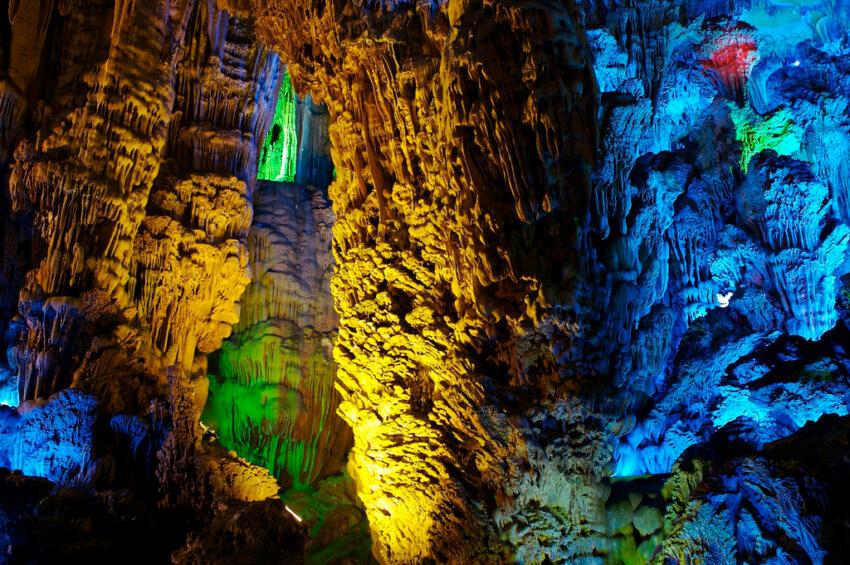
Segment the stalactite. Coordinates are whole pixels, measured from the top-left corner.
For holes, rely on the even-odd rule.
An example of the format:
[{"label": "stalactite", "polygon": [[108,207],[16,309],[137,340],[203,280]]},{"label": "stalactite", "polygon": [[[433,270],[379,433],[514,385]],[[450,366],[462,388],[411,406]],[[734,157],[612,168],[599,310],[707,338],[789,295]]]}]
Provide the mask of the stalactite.
[{"label": "stalactite", "polygon": [[[28,16],[40,13],[46,56],[39,58],[40,41],[32,45],[28,69],[46,69],[32,85],[21,81],[16,94],[27,103],[14,102],[4,78],[2,142],[19,136],[8,184],[11,210],[24,220],[33,218],[33,266],[26,276],[16,305],[21,317],[10,323],[10,361],[22,405],[15,412],[3,406],[0,421],[0,463],[54,480],[59,485],[94,489],[126,489],[128,500],[185,514],[188,522],[179,528],[208,522],[228,508],[275,516],[285,526],[296,522],[279,507],[260,503],[280,491],[274,477],[205,439],[198,417],[206,398],[206,354],[218,348],[238,319],[238,297],[249,281],[246,246],[258,145],[272,121],[274,98],[283,70],[276,56],[254,39],[251,20],[222,11],[214,2],[175,1],[161,3],[113,2],[34,2],[17,11],[12,44],[33,40]],[[303,532],[296,526],[290,539],[303,546]],[[6,369],[0,366],[4,405],[7,389]],[[13,46],[15,60],[28,50]]]},{"label": "stalactite", "polygon": [[[169,118],[173,92],[169,86],[170,74],[159,71],[159,54],[169,47],[165,42],[169,15],[161,12],[165,7],[142,7],[117,18],[108,59],[86,78],[88,89],[84,104],[69,116],[69,126],[44,138],[37,148],[41,156],[32,163],[32,171],[13,180],[15,193],[26,197],[16,199],[18,210],[34,203],[37,209],[36,221],[47,252],[38,267],[29,274],[24,292],[29,297],[28,342],[18,353],[19,375],[36,376],[36,384],[22,388],[23,399],[45,397],[70,385],[95,325],[106,323],[105,314],[128,308],[130,300],[122,289],[129,276],[133,238],[143,216],[143,206],[159,167],[159,154],[165,142],[165,125]],[[40,304],[86,294],[97,297],[94,308],[78,309],[79,323],[64,329],[79,328],[82,333],[60,339],[46,339]],[[127,29],[138,26],[148,31],[138,34],[127,34]],[[58,147],[73,147],[73,153],[64,157]],[[30,347],[44,347],[38,354],[28,353]]]},{"label": "stalactite", "polygon": [[292,88],[291,81],[288,73],[286,73],[280,88],[273,122],[265,140],[260,159],[258,178],[262,180],[269,180],[285,182],[293,182],[296,176],[298,148],[298,137],[296,131],[296,109],[297,105],[296,96]]}]

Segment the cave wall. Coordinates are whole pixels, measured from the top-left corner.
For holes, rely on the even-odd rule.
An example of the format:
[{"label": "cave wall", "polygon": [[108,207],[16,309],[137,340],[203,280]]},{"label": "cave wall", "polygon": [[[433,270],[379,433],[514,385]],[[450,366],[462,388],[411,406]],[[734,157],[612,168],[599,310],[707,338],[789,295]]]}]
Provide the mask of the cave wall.
[{"label": "cave wall", "polygon": [[610,561],[701,559],[707,562],[820,562],[843,555],[843,545],[833,538],[844,495],[825,474],[816,473],[789,450],[823,433],[823,443],[814,446],[829,469],[840,464],[844,421],[821,416],[848,414],[848,383],[845,357],[848,248],[845,197],[846,90],[847,6],[830,2],[767,2],[677,2],[644,7],[588,2],[586,20],[602,98],[602,157],[594,175],[587,257],[593,274],[583,292],[596,307],[587,310],[582,350],[617,383],[606,401],[618,404],[625,415],[614,452],[615,477],[673,474],[662,491],[666,504],[664,523],[653,532],[623,528],[614,533]]},{"label": "cave wall", "polygon": [[286,71],[279,92],[273,121],[264,142],[260,155],[258,179],[281,182],[295,182],[300,185],[317,187],[326,190],[332,180],[333,166],[330,155],[329,122],[329,113],[325,106],[315,102],[311,94],[302,97],[296,94],[292,87],[290,74]]},{"label": "cave wall", "polygon": [[[375,559],[388,563],[469,562],[817,562],[844,556],[848,398],[847,324],[850,231],[847,102],[848,8],[831,0],[678,0],[671,2],[454,0],[79,2],[0,2],[11,17],[0,22],[0,181],[4,186],[0,308],[9,361],[0,368],[0,400],[21,408],[0,407],[0,463],[66,485],[128,490],[163,508],[183,509],[198,529],[173,559],[187,564],[247,552],[240,544],[263,544],[245,530],[268,530],[276,559],[296,559],[305,532],[282,507],[273,475],[228,453],[198,421],[210,389],[219,413],[207,412],[222,440],[289,482],[318,490],[286,493],[288,502],[304,504],[315,539],[332,545],[357,528],[361,504],[369,521]],[[285,65],[294,86],[286,128],[300,140],[297,164],[285,172],[300,185],[256,184],[266,130],[273,129]],[[28,495],[0,507],[2,521],[31,512],[47,485],[1,474],[1,489],[19,483]],[[359,502],[334,473],[344,461],[348,429],[332,414],[339,400],[338,416],[354,430],[347,469]],[[329,175],[328,141],[337,173]]]},{"label": "cave wall", "polygon": [[[843,141],[848,135],[844,115],[846,71],[841,61],[846,45],[839,22],[847,20],[846,8],[818,1],[804,7],[771,2],[739,2],[709,11],[704,4],[681,2],[655,14],[643,36],[665,38],[661,44],[627,48],[625,25],[641,15],[633,10],[596,7],[588,24],[604,106],[604,160],[595,173],[591,234],[596,273],[586,291],[600,307],[588,311],[595,319],[585,348],[597,355],[595,362],[616,377],[621,400],[651,410],[640,415],[622,441],[617,457],[620,475],[667,472],[684,448],[709,438],[712,432],[742,415],[761,422],[765,441],[782,436],[789,419],[793,430],[825,412],[845,413],[841,364],[835,336],[842,332],[848,237],[844,201]],[[827,384],[811,378],[819,366],[829,376]],[[791,391],[810,405],[793,405]],[[835,144],[828,151],[822,146],[827,139]],[[652,52],[653,58],[634,55]]]},{"label": "cave wall", "polygon": [[[674,486],[650,496],[610,482],[647,473],[663,477],[702,443],[744,441],[753,453],[825,414],[847,414],[847,383],[841,339],[848,238],[845,199],[844,61],[846,8],[831,2],[588,2],[578,3],[472,2],[255,3],[260,33],[289,61],[296,90],[310,91],[329,106],[337,179],[330,191],[336,216],[334,247],[338,265],[332,286],[341,323],[337,350],[342,415],[354,428],[355,444],[349,468],[369,515],[377,555],[382,561],[538,559],[572,562],[586,558],[636,562],[677,554],[660,540],[674,529],[696,555],[729,555],[721,535],[671,502],[672,492],[699,507],[705,501]],[[817,561],[820,549],[788,532],[812,528],[800,509],[781,527],[769,522],[771,496],[758,502],[762,514],[724,517],[763,541],[757,548],[741,537],[738,559],[804,554]],[[741,473],[767,486],[776,478],[767,466]],[[774,501],[796,496],[786,489]]]},{"label": "cave wall", "polygon": [[[336,351],[342,417],[353,427],[355,440],[349,467],[370,520],[376,554],[382,561],[457,560],[499,560],[514,552],[530,557],[550,537],[564,556],[590,555],[599,495],[592,475],[603,471],[594,458],[605,459],[584,433],[559,442],[558,450],[583,452],[584,459],[546,461],[536,437],[595,418],[570,397],[572,372],[557,351],[567,349],[577,262],[578,220],[587,197],[596,131],[594,80],[575,5],[540,6],[529,2],[363,5],[299,2],[256,6],[259,33],[289,62],[294,85],[326,104],[332,117],[330,132],[338,178],[329,190],[335,213],[334,246],[337,268],[331,285],[340,322]],[[588,516],[589,525],[543,533],[553,507],[571,516]],[[572,464],[582,474],[564,475]],[[546,259],[535,250],[546,247]]]},{"label": "cave wall", "polygon": [[[257,147],[269,126],[283,69],[279,59],[254,40],[250,21],[231,15],[213,4],[192,2],[139,7],[106,3],[81,9],[47,3],[17,9],[42,14],[41,26],[55,25],[60,48],[41,57],[60,66],[59,78],[68,73],[80,92],[44,84],[31,103],[47,107],[30,118],[33,138],[20,141],[10,179],[13,213],[33,212],[33,226],[39,236],[19,304],[25,335],[14,344],[13,362],[21,378],[20,401],[47,397],[59,390],[88,379],[94,388],[117,343],[132,343],[129,349],[147,357],[142,363],[151,373],[174,364],[191,374],[196,354],[215,350],[237,320],[235,305],[248,280],[245,241],[251,218],[250,199],[256,179]],[[103,33],[90,35],[86,50],[78,53],[82,25]],[[202,278],[199,269],[216,276]]]},{"label": "cave wall", "polygon": [[[106,3],[77,10],[48,4],[19,8],[42,14],[41,25],[54,25],[58,52],[42,55],[61,67],[54,76],[77,85],[78,93],[47,84],[33,94],[32,104],[43,106],[19,141],[10,177],[13,213],[30,214],[35,234],[32,253],[33,269],[27,273],[18,303],[9,357],[20,384],[19,402],[46,398],[70,386],[102,396],[111,412],[142,410],[168,384],[163,370],[174,364],[190,376],[196,355],[216,349],[236,318],[234,304],[247,282],[247,258],[244,243],[251,217],[250,196],[254,180],[255,146],[270,118],[269,106],[273,92],[253,103],[254,94],[268,89],[257,86],[281,80],[278,58],[256,47],[240,54],[244,60],[228,61],[221,53],[247,43],[237,18],[207,13],[208,5],[114,6]],[[81,52],[79,44],[83,26],[95,30]],[[211,28],[230,32],[210,45]],[[189,50],[178,50],[191,26]],[[198,299],[190,315],[183,300]],[[113,377],[117,369],[125,373],[120,384]],[[217,277],[201,276],[201,268]],[[203,144],[217,145],[218,154]]]},{"label": "cave wall", "polygon": [[[2,175],[4,202],[3,291],[4,328],[9,363],[0,368],[0,377],[17,385],[6,403],[19,408],[0,407],[0,465],[48,478],[57,485],[108,493],[85,503],[96,513],[114,496],[125,502],[111,511],[128,517],[145,505],[154,512],[178,516],[171,533],[150,543],[149,551],[166,553],[184,543],[189,528],[199,528],[189,544],[202,553],[209,536],[217,535],[213,515],[230,515],[225,522],[231,533],[268,519],[278,523],[273,535],[257,542],[263,551],[277,544],[272,556],[303,549],[303,529],[275,499],[280,488],[269,472],[234,456],[207,437],[199,419],[208,391],[206,354],[218,349],[239,317],[238,299],[250,280],[247,244],[258,152],[271,121],[284,68],[278,57],[256,40],[249,14],[223,2],[45,2],[5,2],[2,41]],[[44,551],[61,550],[53,559],[83,558],[86,544],[58,542]],[[22,534],[9,550],[19,559],[46,541]],[[213,549],[221,553],[250,550],[218,544]]]},{"label": "cave wall", "polygon": [[334,218],[324,189],[317,187],[261,181],[254,195],[254,217],[247,242],[252,278],[240,301],[240,318],[231,338],[224,342],[210,369],[210,392],[203,418],[204,422],[216,431],[223,445],[255,463],[269,469],[288,486],[300,487],[315,486],[319,480],[341,472],[351,443],[351,431],[337,415],[340,398],[334,387],[336,368],[332,355],[337,333],[337,319],[331,299],[330,282],[333,265],[331,254],[331,230]]}]

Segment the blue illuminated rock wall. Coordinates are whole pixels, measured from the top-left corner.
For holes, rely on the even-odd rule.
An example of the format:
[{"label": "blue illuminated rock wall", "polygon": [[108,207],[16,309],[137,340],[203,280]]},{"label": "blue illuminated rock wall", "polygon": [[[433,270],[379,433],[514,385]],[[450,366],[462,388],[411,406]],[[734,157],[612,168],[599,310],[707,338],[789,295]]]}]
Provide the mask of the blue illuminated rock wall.
[{"label": "blue illuminated rock wall", "polygon": [[[749,359],[769,346],[819,340],[840,321],[837,306],[845,289],[840,279],[850,271],[847,159],[850,43],[846,35],[847,7],[831,2],[737,2],[732,16],[703,2],[647,3],[629,8],[587,2],[589,34],[603,102],[601,160],[594,173],[593,206],[588,224],[587,280],[584,345],[597,371],[614,375],[618,400],[631,416],[615,457],[617,475],[666,472],[684,449],[740,415],[749,414],[765,424],[765,439],[777,437],[776,420],[800,425],[825,413],[846,413],[846,381],[830,356],[801,360],[797,375],[783,373],[787,384],[760,391],[760,378],[771,369]],[[775,401],[793,393],[808,399],[806,408]],[[825,375],[824,379],[806,379],[806,371]]]},{"label": "blue illuminated rock wall", "polygon": [[98,402],[94,397],[78,390],[69,389],[61,392],[50,402],[21,413],[8,411],[7,429],[3,439],[9,449],[1,451],[11,459],[4,466],[21,471],[26,475],[44,477],[62,484],[91,484],[94,455],[92,449],[94,442],[95,421],[98,413]]},{"label": "blue illuminated rock wall", "polygon": [[[847,416],[850,399],[850,366],[847,355],[847,275],[850,270],[850,117],[850,3],[828,1],[646,2],[587,2],[583,3],[602,104],[600,123],[602,137],[585,237],[585,284],[580,302],[581,335],[575,355],[590,372],[612,378],[602,398],[614,420],[614,478],[674,474],[665,490],[667,521],[654,538],[614,524],[609,562],[643,562],[651,557],[702,558],[708,563],[748,562],[819,563],[825,558],[823,516],[835,510],[802,502],[816,491],[801,469],[791,483],[776,469],[793,467],[781,461],[771,442],[801,435],[823,415]],[[615,495],[608,500],[608,516],[617,515]]]}]

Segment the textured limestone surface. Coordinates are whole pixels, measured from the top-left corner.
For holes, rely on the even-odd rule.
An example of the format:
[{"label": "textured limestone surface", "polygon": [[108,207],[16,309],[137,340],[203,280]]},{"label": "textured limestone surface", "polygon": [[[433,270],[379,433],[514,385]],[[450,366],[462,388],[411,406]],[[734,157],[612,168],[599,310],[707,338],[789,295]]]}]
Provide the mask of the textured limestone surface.
[{"label": "textured limestone surface", "polygon": [[[238,319],[238,299],[250,280],[247,245],[258,152],[271,121],[284,67],[278,57],[257,40],[249,14],[225,3],[179,0],[159,2],[37,0],[32,2],[3,2],[0,29],[0,173],[2,180],[2,327],[8,362],[1,366],[3,402],[18,408],[0,407],[0,462],[98,498],[91,512],[110,511],[128,521],[146,509],[175,516],[173,534],[156,537],[150,549],[162,558],[185,542],[186,530],[203,526],[235,504],[277,523],[299,553],[304,542],[294,519],[278,506],[260,504],[280,490],[269,471],[252,465],[212,442],[198,421],[207,395],[206,354],[218,349]],[[25,536],[19,545],[22,557],[40,542],[38,536]],[[101,509],[104,497],[120,497],[126,504]],[[110,555],[132,554],[132,544],[112,546]],[[217,535],[214,530],[199,530],[192,543],[203,545],[205,536]],[[248,520],[231,527],[234,532],[254,528]],[[58,512],[57,523],[75,516]],[[141,526],[136,534],[141,539],[150,533]],[[114,524],[102,522],[105,537]]]},{"label": "textured limestone surface", "polygon": [[582,255],[587,275],[578,294],[585,306],[576,343],[583,359],[612,380],[604,401],[614,407],[617,432],[613,453],[614,479],[641,488],[641,476],[672,477],[664,488],[668,518],[657,532],[615,530],[606,559],[610,563],[700,559],[704,562],[822,562],[844,551],[833,539],[835,506],[799,502],[834,487],[798,460],[783,461],[791,452],[768,447],[788,436],[823,439],[815,446],[827,467],[841,466],[834,422],[812,428],[821,416],[848,414],[847,316],[848,228],[845,203],[847,120],[847,5],[831,2],[784,2],[767,0],[726,2],[680,1],[665,3],[585,2],[585,23],[602,100],[600,159],[593,173],[593,191]]},{"label": "textured limestone surface", "polygon": [[[386,562],[519,559],[523,561],[646,560],[658,555],[660,502],[633,507],[632,537],[609,529],[610,477],[668,473],[682,452],[749,414],[755,417],[759,442],[774,441],[826,413],[846,413],[847,386],[841,345],[843,277],[847,274],[845,68],[847,10],[831,2],[477,2],[255,3],[259,32],[289,62],[294,86],[328,105],[337,178],[329,191],[337,218],[333,236],[337,265],[332,288],[341,324],[336,354],[342,414],[355,431],[350,470],[370,519],[377,557]],[[781,536],[762,523],[760,536]]]},{"label": "textured limestone surface", "polygon": [[7,354],[0,364],[0,464],[45,480],[0,471],[0,544],[21,560],[70,560],[135,553],[178,562],[293,561],[411,563],[822,563],[848,560],[847,416],[850,405],[850,120],[850,4],[833,0],[114,0],[0,0],[0,331]]},{"label": "textured limestone surface", "polygon": [[[605,509],[598,503],[605,460],[604,427],[555,438],[555,430],[580,429],[597,415],[572,397],[579,380],[561,352],[568,348],[576,279],[578,223],[585,207],[596,131],[594,82],[577,7],[569,3],[501,2],[354,4],[300,1],[255,3],[259,34],[287,60],[296,91],[309,92],[328,107],[331,119],[330,135],[337,176],[329,191],[335,214],[333,296],[340,321],[335,353],[341,414],[354,430],[354,444],[348,468],[370,520],[376,557],[385,562],[420,562],[430,559],[471,562],[537,558],[552,536],[539,525],[553,524],[559,556],[574,558],[593,554],[595,522]],[[557,516],[589,517],[567,524]],[[546,457],[547,448],[563,453],[565,457]]]}]

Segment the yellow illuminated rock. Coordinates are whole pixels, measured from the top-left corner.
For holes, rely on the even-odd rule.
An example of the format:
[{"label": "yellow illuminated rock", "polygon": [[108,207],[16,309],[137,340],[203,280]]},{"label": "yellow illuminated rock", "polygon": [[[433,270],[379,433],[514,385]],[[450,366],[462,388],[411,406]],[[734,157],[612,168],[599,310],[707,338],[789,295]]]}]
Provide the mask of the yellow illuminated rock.
[{"label": "yellow illuminated rock", "polygon": [[[509,558],[514,542],[503,534],[517,510],[513,498],[529,463],[525,444],[533,411],[516,400],[513,390],[536,398],[542,410],[555,406],[564,389],[552,343],[567,342],[575,324],[567,308],[572,300],[575,258],[577,217],[588,192],[588,167],[595,135],[593,82],[571,3],[542,7],[533,2],[449,1],[438,7],[426,2],[393,2],[385,8],[368,2],[356,10],[352,3],[285,0],[253,3],[259,34],[288,62],[295,89],[329,105],[330,133],[338,179],[329,189],[337,221],[334,226],[335,272],[331,287],[340,321],[335,353],[341,416],[353,427],[355,443],[348,467],[370,519],[375,555],[383,562],[499,562]],[[578,501],[599,494],[577,478]],[[593,485],[595,471],[588,469],[588,485]]]}]

